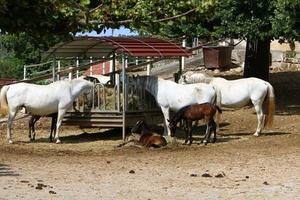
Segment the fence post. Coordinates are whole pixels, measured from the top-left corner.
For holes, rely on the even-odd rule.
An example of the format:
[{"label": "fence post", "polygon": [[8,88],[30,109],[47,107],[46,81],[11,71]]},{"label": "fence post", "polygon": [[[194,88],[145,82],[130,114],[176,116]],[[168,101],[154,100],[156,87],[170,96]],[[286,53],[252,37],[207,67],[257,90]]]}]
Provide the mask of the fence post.
[{"label": "fence post", "polygon": [[52,81],[55,82],[56,80],[56,74],[55,69],[56,63],[56,59],[54,56],[52,64]]},{"label": "fence post", "polygon": [[[91,64],[90,69],[90,75],[93,75],[93,66]],[[91,56],[90,59],[90,63],[94,62],[93,61]]]},{"label": "fence post", "polygon": [[[182,72],[184,70],[185,64],[185,58],[183,55],[181,58],[181,66],[180,67]],[[186,39],[185,37],[182,41],[182,47],[184,47],[185,49],[186,45]]]},{"label": "fence post", "polygon": [[23,68],[24,69],[23,74],[23,79],[26,80],[26,76],[27,68],[25,64]]},{"label": "fence post", "polygon": [[57,70],[58,68],[57,72],[58,70],[57,76],[57,80],[60,80],[60,74],[59,73],[61,69],[61,64],[59,59],[57,62]]}]

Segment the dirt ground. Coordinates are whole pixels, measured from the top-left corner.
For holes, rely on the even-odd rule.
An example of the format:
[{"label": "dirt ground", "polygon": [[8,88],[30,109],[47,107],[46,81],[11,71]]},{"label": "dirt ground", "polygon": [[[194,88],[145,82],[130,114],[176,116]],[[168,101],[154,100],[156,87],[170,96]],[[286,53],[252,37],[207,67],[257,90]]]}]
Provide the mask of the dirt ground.
[{"label": "dirt ground", "polygon": [[[6,124],[0,124],[0,200],[7,199],[141,199],[160,199],[300,199],[300,96],[299,92],[300,84],[300,69],[289,69],[289,71],[281,70],[272,70],[270,81],[275,88],[277,104],[275,120],[272,128],[266,130],[262,136],[258,137],[253,136],[257,123],[253,107],[234,110],[225,110],[223,116],[217,143],[208,145],[198,144],[203,136],[199,134],[203,127],[194,131],[195,143],[191,146],[181,145],[183,133],[179,134],[178,144],[170,144],[165,148],[153,150],[129,146],[121,148],[116,147],[121,141],[121,130],[88,129],[82,130],[75,127],[63,127],[61,135],[62,144],[48,143],[49,119],[42,119],[37,125],[37,141],[33,143],[28,142],[27,133],[27,119],[22,119],[14,122],[13,137],[15,144],[9,145],[6,139]],[[227,74],[226,78],[233,78],[232,74]]]}]

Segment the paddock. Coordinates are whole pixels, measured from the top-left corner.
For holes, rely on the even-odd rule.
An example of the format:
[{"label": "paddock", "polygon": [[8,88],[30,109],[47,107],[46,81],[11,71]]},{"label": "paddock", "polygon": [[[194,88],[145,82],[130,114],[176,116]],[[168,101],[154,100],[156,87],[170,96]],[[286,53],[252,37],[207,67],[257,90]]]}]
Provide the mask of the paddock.
[{"label": "paddock", "polygon": [[[37,141],[33,143],[28,143],[27,132],[27,118],[14,121],[14,136],[17,142],[12,145],[7,144],[5,133],[6,124],[0,124],[0,195],[0,199],[137,199],[297,199],[300,195],[299,169],[300,151],[300,123],[299,95],[300,81],[300,68],[270,72],[270,80],[276,92],[276,113],[273,127],[267,130],[259,137],[253,137],[252,134],[256,127],[256,116],[253,108],[246,108],[234,110],[224,110],[217,142],[207,146],[197,143],[202,139],[205,127],[202,126],[194,132],[194,144],[190,146],[181,145],[184,138],[184,132],[179,132],[178,144],[168,145],[164,148],[156,150],[132,147],[116,148],[122,141],[120,137],[123,129],[89,128],[80,129],[76,126],[62,126],[61,145],[52,144],[48,142],[50,127],[50,120],[44,117],[37,125]],[[229,79],[241,77],[241,74],[229,74],[225,73],[219,74]],[[162,132],[162,127],[158,126],[155,130]]]}]

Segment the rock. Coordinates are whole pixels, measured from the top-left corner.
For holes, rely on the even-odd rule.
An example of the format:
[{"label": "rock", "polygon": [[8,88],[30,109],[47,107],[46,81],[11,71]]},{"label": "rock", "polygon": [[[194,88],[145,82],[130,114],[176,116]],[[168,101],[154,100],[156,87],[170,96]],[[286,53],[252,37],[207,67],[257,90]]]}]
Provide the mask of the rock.
[{"label": "rock", "polygon": [[136,172],[134,170],[130,170],[129,173],[134,174]]},{"label": "rock", "polygon": [[245,176],[246,179],[250,178],[248,177],[250,176]]},{"label": "rock", "polygon": [[56,194],[56,192],[51,190],[50,189],[49,194]]},{"label": "rock", "polygon": [[197,177],[199,175],[192,173],[194,174],[190,174],[191,177]]},{"label": "rock", "polygon": [[216,174],[215,177],[217,178],[221,178],[225,177],[225,173],[224,172],[220,172]]},{"label": "rock", "polygon": [[19,182],[24,183],[28,183],[30,182],[26,180],[22,180]]},{"label": "rock", "polygon": [[206,171],[203,175],[202,173],[202,177],[211,177],[213,176],[208,173]]},{"label": "rock", "polygon": [[264,181],[263,183],[264,185],[268,185],[270,184],[266,181]]},{"label": "rock", "polygon": [[41,190],[44,188],[40,186],[36,186],[37,187],[34,189]]}]

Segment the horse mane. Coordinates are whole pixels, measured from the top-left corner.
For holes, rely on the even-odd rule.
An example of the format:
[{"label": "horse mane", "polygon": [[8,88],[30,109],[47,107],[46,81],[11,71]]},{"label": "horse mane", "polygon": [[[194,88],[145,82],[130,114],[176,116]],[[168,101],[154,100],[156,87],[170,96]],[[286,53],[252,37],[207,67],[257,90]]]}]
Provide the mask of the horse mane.
[{"label": "horse mane", "polygon": [[186,109],[187,109],[192,105],[188,105],[181,108],[181,109],[177,111],[170,121],[172,122],[170,123],[174,123],[175,126],[180,120],[181,120],[184,113]]}]

